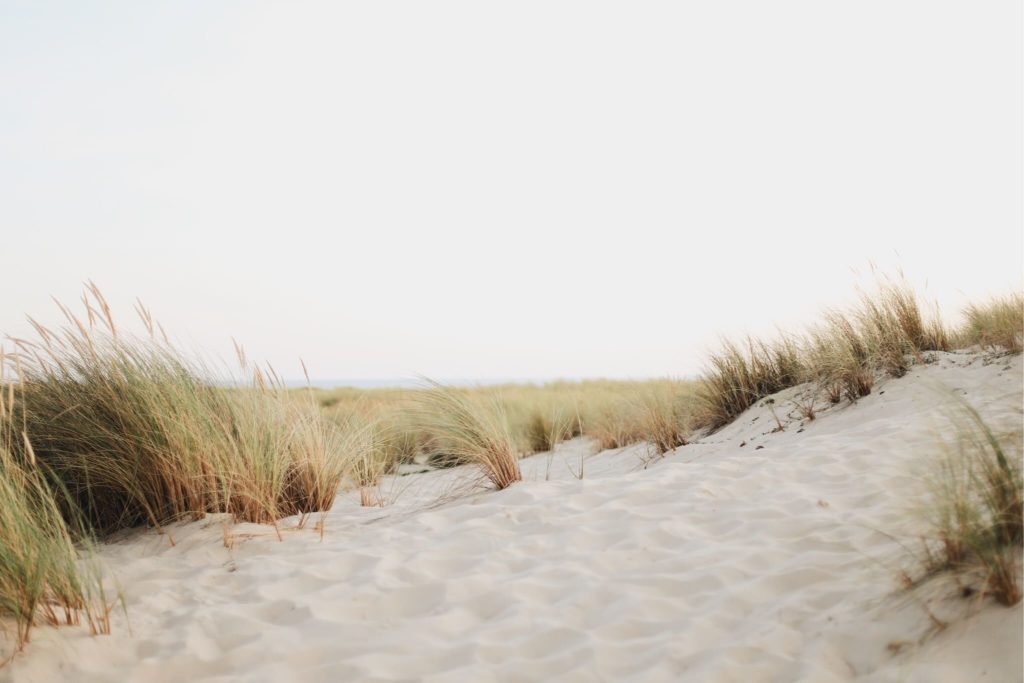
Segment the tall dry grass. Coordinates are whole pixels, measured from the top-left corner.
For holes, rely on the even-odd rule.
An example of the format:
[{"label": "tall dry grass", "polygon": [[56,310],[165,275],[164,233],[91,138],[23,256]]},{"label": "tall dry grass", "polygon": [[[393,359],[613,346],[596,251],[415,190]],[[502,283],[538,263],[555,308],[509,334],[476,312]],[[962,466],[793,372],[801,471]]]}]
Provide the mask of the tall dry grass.
[{"label": "tall dry grass", "polygon": [[1013,605],[1021,600],[1021,556],[1024,549],[1024,489],[1021,470],[1021,431],[998,435],[966,401],[957,398],[956,408],[951,412],[949,422],[956,436],[955,443],[943,455],[932,481],[933,500],[930,509],[932,531],[924,546],[922,575],[911,581],[912,585],[937,575],[951,575],[955,577],[964,595],[979,593],[990,596],[1003,605]]},{"label": "tall dry grass", "polygon": [[505,385],[486,390],[494,393],[501,403],[518,452],[525,454],[551,451],[561,442],[580,434],[579,411],[583,396],[578,386],[568,383],[553,383],[549,385]]},{"label": "tall dry grass", "polygon": [[522,479],[516,446],[502,403],[495,396],[475,397],[457,389],[431,382],[429,390],[417,392],[414,396],[420,423],[430,438],[431,450],[449,464],[471,464],[476,466],[484,477],[498,489],[503,489]]},{"label": "tall dry grass", "polygon": [[501,400],[510,418],[510,428],[520,451],[526,453],[550,451],[561,441],[580,435],[593,439],[601,450],[619,448],[646,441],[660,454],[685,444],[692,429],[694,382],[667,380],[558,382],[539,387],[500,387]]},{"label": "tall dry grass", "polygon": [[710,355],[707,369],[698,393],[701,406],[697,422],[699,426],[717,429],[727,424],[762,398],[799,383],[806,372],[797,342],[788,336],[771,343],[748,338],[742,346],[725,340],[720,350]]},{"label": "tall dry grass", "polygon": [[657,454],[662,455],[679,447],[686,445],[693,427],[696,410],[696,395],[690,383],[666,381],[648,384],[638,391],[639,433],[644,441],[651,445]]},{"label": "tall dry grass", "polygon": [[561,442],[573,436],[574,430],[573,426],[576,419],[574,415],[563,412],[557,409],[549,411],[541,409],[533,412],[524,431],[526,444],[529,451],[534,453],[551,451]]},{"label": "tall dry grass", "polygon": [[[326,421],[315,400],[297,400],[272,373],[249,366],[240,352],[240,360],[250,374],[250,386],[227,388],[214,381],[206,366],[185,357],[157,334],[149,314],[139,308],[150,334],[148,338],[129,337],[119,330],[101,293],[93,286],[83,300],[85,307],[82,317],[63,307],[67,325],[55,330],[35,324],[38,341],[17,340],[21,393],[13,408],[16,421],[22,425],[40,463],[61,483],[90,526],[101,534],[142,523],[160,526],[179,519],[199,517],[208,512],[227,512],[244,521],[271,523],[284,516],[328,509],[346,472],[353,446],[340,431]],[[25,457],[24,449],[15,443],[19,457]]]},{"label": "tall dry grass", "polygon": [[838,403],[845,397],[852,401],[869,394],[874,384],[874,369],[867,343],[847,316],[837,311],[826,312],[824,325],[814,329],[809,333],[804,352],[806,356],[805,378],[813,379],[825,393],[830,403]]},{"label": "tall dry grass", "polygon": [[[686,436],[679,433],[690,428],[694,382],[666,380],[625,381],[588,380],[579,382],[561,381],[538,385],[505,385],[459,389],[466,397],[485,403],[498,401],[517,453],[521,455],[550,451],[562,441],[582,435],[594,440],[602,450],[648,441],[661,450],[660,444],[679,441]],[[430,435],[416,416],[417,397],[424,389],[364,389],[342,388],[316,392],[318,401],[331,419],[345,421],[353,416],[378,422],[389,437],[386,441],[394,444],[397,462],[407,462],[427,454]],[[434,465],[457,464],[455,459],[435,458]]]},{"label": "tall dry grass", "polygon": [[775,342],[751,340],[742,345],[724,341],[721,349],[710,357],[700,396],[702,404],[698,425],[714,430],[726,425],[759,400],[771,394],[807,381],[815,381],[834,404],[844,397],[852,401],[870,393],[877,374],[901,377],[914,363],[922,361],[924,352],[953,348],[952,336],[938,317],[925,317],[914,291],[903,282],[884,280],[873,293],[862,294],[859,304],[847,312],[831,310],[826,313],[823,322],[799,337],[784,336]]},{"label": "tall dry grass", "polygon": [[940,324],[926,324],[914,292],[904,284],[884,282],[875,293],[862,295],[860,307],[854,313],[860,325],[860,333],[868,352],[868,356],[875,368],[895,377],[903,376],[914,362],[921,361],[921,352],[932,350],[948,350],[948,336]]},{"label": "tall dry grass", "polygon": [[[100,570],[91,556],[90,545],[82,528],[69,527],[66,506],[59,506],[54,489],[35,459],[30,445],[24,444],[25,437],[12,415],[15,384],[0,382],[0,633],[9,619],[13,624],[13,647],[10,657],[22,650],[30,638],[32,628],[39,623],[55,626],[79,624],[84,621],[93,633],[110,633],[109,612],[113,605],[108,603]],[[11,444],[20,440],[24,445],[16,449]],[[70,525],[79,522],[77,516],[72,515]]]},{"label": "tall dry grass", "polygon": [[983,304],[970,304],[965,311],[966,322],[957,336],[961,345],[979,345],[985,348],[1003,348],[1009,351],[1018,353],[1024,350],[1024,294],[1014,293],[1009,295],[995,298]]}]

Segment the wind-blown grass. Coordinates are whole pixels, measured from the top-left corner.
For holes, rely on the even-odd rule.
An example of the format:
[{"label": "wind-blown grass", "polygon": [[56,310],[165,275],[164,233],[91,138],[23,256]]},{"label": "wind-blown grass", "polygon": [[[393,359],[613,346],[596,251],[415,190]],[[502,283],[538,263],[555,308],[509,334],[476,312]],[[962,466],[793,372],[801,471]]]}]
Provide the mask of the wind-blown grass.
[{"label": "wind-blown grass", "polygon": [[629,386],[625,391],[608,392],[604,391],[596,391],[585,399],[581,408],[581,432],[596,442],[596,446],[600,451],[625,447],[643,440],[643,416],[638,397],[644,389],[642,384]]},{"label": "wind-blown grass", "polygon": [[812,328],[806,335],[795,337],[785,336],[772,343],[749,339],[742,346],[726,341],[718,352],[711,354],[700,393],[702,407],[698,425],[714,430],[724,426],[762,398],[805,381],[816,381],[833,404],[845,397],[852,401],[870,393],[877,374],[901,377],[916,362],[923,360],[923,352],[952,349],[952,336],[937,317],[929,320],[923,315],[914,291],[901,282],[883,281],[874,293],[862,295],[859,304],[851,312],[828,311],[824,323]]},{"label": "wind-blown grass", "polygon": [[19,449],[27,458],[17,455],[11,445],[18,438],[11,413],[14,396],[14,384],[0,384],[0,631],[6,618],[13,622],[13,654],[19,652],[29,640],[32,628],[39,623],[53,625],[86,623],[93,633],[109,633],[109,610],[99,569],[89,557],[88,543],[80,550],[65,519],[66,512],[58,503],[43,470],[38,467],[29,445]]},{"label": "wind-blown grass", "polygon": [[650,383],[638,393],[638,408],[641,422],[639,430],[643,440],[650,444],[657,454],[662,455],[678,447],[686,445],[693,426],[696,398],[688,384],[676,382]]},{"label": "wind-blown grass", "polygon": [[579,411],[583,395],[578,385],[558,382],[543,386],[527,385],[506,385],[486,390],[478,387],[470,393],[489,392],[495,394],[501,402],[514,441],[519,452],[526,454],[551,451],[561,442],[580,434]]},{"label": "wind-blown grass", "polygon": [[965,312],[966,321],[959,335],[962,345],[978,344],[984,348],[1003,348],[1013,352],[1021,352],[1024,347],[1024,294],[1015,293],[1002,297],[997,297],[984,304],[973,304],[968,306]]},{"label": "wind-blown grass", "polygon": [[[12,617],[19,648],[35,623],[86,622],[97,632],[110,627],[99,575],[80,556],[92,536],[142,524],[157,525],[223,511],[242,521],[273,523],[282,517],[330,509],[341,485],[358,486],[363,504],[382,504],[377,485],[399,464],[430,455],[437,464],[473,464],[499,490],[521,479],[519,455],[552,449],[561,441],[583,433],[605,450],[645,441],[661,454],[685,444],[694,427],[719,428],[768,395],[803,382],[814,382],[833,403],[867,396],[879,375],[901,376],[928,351],[970,345],[1020,352],[1024,335],[1024,298],[1019,293],[967,309],[965,326],[954,333],[923,314],[914,293],[901,284],[885,283],[850,312],[832,311],[809,334],[725,344],[711,358],[703,382],[587,382],[461,390],[434,384],[420,390],[287,391],[271,370],[255,368],[239,353],[246,383],[224,383],[204,364],[179,353],[140,305],[148,337],[130,337],[117,328],[100,291],[91,286],[80,317],[63,308],[68,323],[57,331],[35,324],[38,339],[16,341],[16,355],[0,359],[0,368],[16,369],[17,383],[5,382],[0,416],[0,615]],[[930,572],[981,572],[980,590],[1007,604],[1019,600],[1018,560],[1021,540],[1019,458],[971,412],[960,461],[944,470],[934,544],[929,545]],[[814,419],[814,392],[798,406],[808,420]]]},{"label": "wind-blown grass", "polygon": [[547,411],[540,409],[532,413],[525,431],[528,447],[531,452],[545,452],[553,450],[558,443],[571,437],[575,420],[575,416],[557,410]]},{"label": "wind-blown grass", "polygon": [[[487,403],[495,400],[499,402],[517,453],[521,455],[550,451],[561,441],[581,436],[593,439],[601,449],[616,448],[648,440],[653,443],[661,433],[681,422],[687,430],[692,420],[679,414],[681,407],[691,411],[692,400],[679,402],[675,398],[692,396],[696,382],[669,380],[587,380],[578,382],[558,381],[540,385],[512,385],[460,388],[461,392],[472,400]],[[343,422],[354,415],[378,422],[398,454],[398,462],[409,462],[420,455],[426,455],[431,437],[416,414],[417,396],[427,389],[365,389],[342,388],[316,392],[317,400],[331,419]],[[458,464],[456,460],[435,453],[434,465]],[[672,412],[676,418],[660,418],[658,412],[661,408]],[[667,441],[679,441],[674,435]],[[662,398],[675,397],[670,401]]]},{"label": "wind-blown grass", "polygon": [[[21,390],[13,411],[16,422],[22,425],[39,461],[63,485],[91,528],[102,533],[140,524],[160,526],[179,519],[200,517],[207,512],[227,512],[244,521],[270,523],[285,516],[330,508],[350,456],[343,434],[325,420],[314,400],[296,400],[271,373],[248,367],[253,381],[249,388],[223,388],[210,379],[211,374],[200,363],[188,360],[164,340],[127,337],[119,332],[99,291],[93,288],[86,299],[85,320],[64,309],[69,324],[57,332],[37,325],[38,342],[18,341]],[[145,310],[141,311],[151,333],[154,329]]]},{"label": "wind-blown grass", "polygon": [[845,395],[851,402],[869,394],[873,386],[875,378],[869,350],[865,341],[847,317],[841,313],[833,311],[826,314],[825,325],[811,331],[804,351],[806,360],[806,376],[819,384],[832,404],[838,403]]},{"label": "wind-blown grass", "polygon": [[966,401],[960,399],[949,420],[956,433],[956,443],[945,454],[932,481],[931,533],[924,546],[923,575],[911,581],[912,585],[934,576],[943,574],[955,576],[965,596],[979,592],[1005,605],[1013,605],[1021,600],[1021,555],[1024,550],[1024,496],[1021,468],[1021,431],[1005,436],[998,435]]},{"label": "wind-blown grass", "polygon": [[723,342],[721,350],[709,357],[709,369],[705,374],[698,395],[701,404],[701,413],[698,419],[699,425],[714,429],[724,426],[763,397],[770,395],[802,381],[805,371],[796,341],[785,337],[773,343],[769,343],[748,338],[742,347],[728,341]]},{"label": "wind-blown grass", "polygon": [[854,314],[860,325],[860,333],[867,350],[869,359],[875,368],[894,377],[901,377],[915,361],[919,361],[923,351],[948,349],[947,336],[940,324],[926,326],[913,290],[908,287],[885,281],[875,294],[862,296],[860,307]]},{"label": "wind-blown grass", "polygon": [[383,506],[385,501],[380,489],[382,478],[388,473],[394,470],[402,460],[402,447],[391,442],[398,432],[391,426],[358,414],[350,414],[341,426],[341,432],[346,435],[351,455],[347,478],[359,490],[361,505],[366,506]]},{"label": "wind-blown grass", "polygon": [[503,489],[522,479],[515,442],[502,403],[494,395],[477,401],[462,391],[431,382],[429,390],[418,392],[414,397],[423,429],[430,435],[431,449],[452,464],[472,464],[498,489]]}]

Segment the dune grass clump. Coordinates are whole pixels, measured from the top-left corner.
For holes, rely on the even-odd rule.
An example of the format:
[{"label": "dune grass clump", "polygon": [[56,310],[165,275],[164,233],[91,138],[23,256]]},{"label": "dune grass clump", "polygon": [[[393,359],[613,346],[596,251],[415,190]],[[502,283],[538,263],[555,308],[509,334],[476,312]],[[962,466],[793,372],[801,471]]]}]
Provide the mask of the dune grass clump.
[{"label": "dune grass clump", "polygon": [[343,485],[353,485],[359,492],[361,506],[384,506],[387,502],[381,488],[385,475],[395,473],[401,464],[412,462],[421,449],[422,434],[410,421],[411,417],[404,413],[393,412],[387,413],[388,419],[382,418],[377,411],[353,411],[346,413],[332,413],[330,419],[340,426],[340,430],[347,438],[350,464]]},{"label": "dune grass clump", "polygon": [[361,442],[359,448],[353,449],[355,456],[348,474],[359,491],[361,506],[382,506],[386,503],[379,487],[384,476],[394,470],[398,465],[397,453],[387,441],[385,430],[380,424],[370,423],[361,425],[347,424],[347,433],[351,434]]},{"label": "dune grass clump", "polygon": [[[13,621],[13,654],[21,651],[30,638],[32,628],[40,623],[53,626],[86,623],[92,633],[110,633],[109,610],[100,573],[88,556],[88,543],[76,545],[75,538],[84,536],[79,528],[74,534],[65,520],[66,510],[59,505],[44,472],[35,460],[30,446],[14,449],[11,442],[18,438],[11,413],[14,396],[14,385],[0,383],[0,405],[0,634],[4,631],[4,620]],[[28,457],[19,456],[16,450]]]},{"label": "dune grass clump", "polygon": [[717,429],[727,424],[762,398],[799,383],[805,374],[805,370],[797,342],[793,338],[784,337],[772,344],[749,338],[742,347],[728,341],[723,342],[722,349],[709,357],[709,369],[705,374],[698,395],[701,405],[699,425]]},{"label": "dune grass clump", "polygon": [[995,433],[972,406],[961,399],[950,421],[956,433],[955,446],[946,453],[932,482],[933,505],[931,517],[932,531],[924,546],[923,562],[924,572],[912,585],[937,575],[953,575],[961,587],[961,593],[966,596],[978,593],[990,596],[1003,605],[1013,605],[1021,600],[1021,557],[1024,546],[1024,490],[1021,469],[1021,431],[1002,436]]},{"label": "dune grass clump", "polygon": [[399,465],[413,463],[425,451],[428,437],[424,432],[415,426],[414,417],[406,411],[392,415],[385,419],[378,419],[375,423],[372,451],[382,463],[386,464],[385,473],[395,471]]},{"label": "dune grass clump", "polygon": [[600,390],[593,388],[583,392],[580,402],[581,430],[584,435],[595,440],[600,450],[621,448],[646,441],[660,455],[686,443],[693,426],[695,407],[695,382],[668,380],[650,380],[641,382],[621,383],[614,391]]},{"label": "dune grass clump", "polygon": [[725,425],[762,398],[805,381],[815,381],[833,404],[844,398],[854,401],[870,393],[877,373],[900,378],[914,363],[924,360],[924,351],[949,350],[954,345],[951,336],[939,318],[928,319],[923,315],[914,292],[902,282],[883,281],[874,293],[862,295],[859,305],[848,313],[833,310],[826,313],[824,323],[814,327],[802,337],[784,337],[773,344],[750,339],[742,346],[726,341],[719,352],[711,354],[701,393],[702,410],[698,425],[714,430]]},{"label": "dune grass clump", "polygon": [[1019,353],[1024,349],[1024,294],[1014,293],[1006,296],[995,298],[985,304],[968,306],[965,312],[966,321],[959,335],[962,345],[979,345],[984,348],[994,349],[1000,347],[1012,352]]},{"label": "dune grass clump", "polygon": [[807,369],[807,378],[815,381],[825,393],[830,403],[836,404],[845,397],[852,401],[869,394],[874,384],[875,377],[868,346],[849,318],[837,311],[829,311],[824,326],[811,331],[804,351]]},{"label": "dune grass clump", "polygon": [[164,339],[158,339],[148,314],[141,310],[151,337],[142,339],[126,336],[116,327],[101,293],[93,287],[84,299],[86,316],[83,320],[63,308],[68,324],[56,332],[37,324],[38,342],[18,341],[21,392],[14,409],[16,422],[22,425],[40,463],[60,482],[91,528],[102,534],[138,524],[160,525],[213,512],[226,512],[245,522],[272,523],[283,516],[329,509],[347,465],[348,450],[342,434],[326,422],[315,400],[297,401],[271,373],[248,367],[241,352],[239,361],[253,374],[249,387],[225,387],[212,381],[205,367],[184,357]]},{"label": "dune grass clump", "polygon": [[[587,383],[565,382],[560,381],[539,385],[507,385],[490,388],[499,396],[518,452],[528,454],[552,451],[559,443],[581,435],[581,405],[586,399],[588,392],[583,388]],[[600,382],[589,383],[599,390]],[[484,391],[476,388],[475,392]]]},{"label": "dune grass clump", "polygon": [[539,408],[531,414],[525,430],[526,442],[530,452],[547,452],[553,450],[557,444],[573,436],[575,417],[556,410],[549,412]]},{"label": "dune grass clump", "polygon": [[948,336],[940,324],[926,325],[914,293],[908,287],[885,281],[875,294],[862,296],[860,308],[855,315],[860,324],[860,332],[873,366],[891,376],[899,377],[906,373],[913,363],[921,360],[921,352],[932,350],[949,350]]},{"label": "dune grass clump", "polygon": [[575,392],[558,383],[551,385],[505,385],[486,389],[478,388],[469,390],[473,394],[493,393],[501,403],[511,433],[518,452],[525,455],[553,450],[557,444],[578,434],[578,422],[575,417],[577,396]]},{"label": "dune grass clump", "polygon": [[592,402],[587,408],[582,423],[583,434],[595,440],[598,450],[605,450],[621,448],[643,441],[642,419],[638,403],[633,396],[621,398],[606,398]]},{"label": "dune grass clump", "polygon": [[446,465],[472,464],[476,466],[485,478],[498,489],[503,489],[522,479],[515,442],[502,403],[494,396],[475,398],[462,391],[430,381],[429,390],[417,392],[414,397],[423,429],[430,435],[432,449]]},{"label": "dune grass clump", "polygon": [[675,382],[652,383],[639,392],[638,405],[641,423],[639,431],[644,441],[648,442],[657,454],[661,455],[687,444],[689,435],[692,430],[695,407],[695,397],[688,385]]}]

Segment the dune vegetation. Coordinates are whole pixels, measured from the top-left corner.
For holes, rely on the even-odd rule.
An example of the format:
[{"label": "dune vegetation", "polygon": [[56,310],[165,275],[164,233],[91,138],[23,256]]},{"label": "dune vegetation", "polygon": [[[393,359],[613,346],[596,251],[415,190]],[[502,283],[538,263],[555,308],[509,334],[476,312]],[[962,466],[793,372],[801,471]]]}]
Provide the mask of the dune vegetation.
[{"label": "dune vegetation", "polygon": [[89,548],[80,519],[58,504],[65,491],[48,479],[47,472],[36,460],[30,444],[14,444],[19,437],[15,431],[11,413],[15,396],[13,383],[8,383],[0,394],[0,619],[9,619],[13,624],[13,652],[19,652],[28,641],[34,624],[41,622],[53,625],[86,623],[93,633],[109,632],[109,610],[114,606],[108,603],[99,569],[89,558]]},{"label": "dune vegetation", "polygon": [[344,434],[325,419],[315,403],[290,394],[272,373],[248,366],[240,352],[241,369],[250,373],[250,386],[225,388],[205,366],[189,360],[156,334],[142,340],[121,335],[101,294],[94,288],[87,299],[85,321],[65,309],[69,325],[58,331],[36,325],[40,342],[17,342],[19,384],[10,419],[26,436],[13,442],[17,452],[31,445],[37,460],[67,489],[70,498],[92,529],[101,534],[141,524],[160,525],[211,512],[226,512],[243,521],[271,523],[284,516],[327,509],[332,503],[347,464],[348,444]]},{"label": "dune vegetation", "polygon": [[1020,349],[1022,299],[1016,295],[967,309],[965,325],[957,329],[949,329],[937,315],[927,317],[913,290],[903,282],[886,280],[874,292],[862,294],[858,305],[848,311],[830,310],[824,314],[823,321],[800,335],[786,335],[771,341],[748,339],[744,343],[724,342],[720,351],[712,354],[699,391],[701,405],[697,418],[697,425],[714,430],[730,423],[735,417],[768,395],[805,382],[815,383],[832,404],[845,398],[853,402],[870,393],[876,378],[882,376],[901,377],[915,364],[925,360],[924,353],[979,345],[1016,350]]},{"label": "dune vegetation", "polygon": [[[411,462],[436,466],[471,465],[497,490],[520,481],[519,457],[553,449],[563,440],[585,436],[600,450],[644,443],[655,456],[685,445],[696,434],[718,430],[770,394],[806,382],[827,402],[854,401],[870,392],[878,377],[903,375],[931,351],[977,346],[1021,352],[1024,300],[1018,293],[968,308],[960,328],[925,315],[911,289],[888,281],[851,311],[828,311],[820,324],[802,333],[771,340],[726,341],[710,358],[700,380],[596,381],[462,388],[427,382],[417,389],[288,389],[272,370],[250,364],[240,348],[235,372],[214,368],[177,350],[141,304],[137,309],[146,333],[135,337],[119,327],[100,291],[90,285],[80,315],[62,306],[66,324],[55,330],[34,323],[36,339],[17,339],[0,360],[5,372],[0,424],[0,619],[13,619],[18,647],[28,639],[33,624],[83,621],[103,632],[110,607],[88,549],[95,540],[126,528],[145,526],[162,529],[170,523],[222,512],[239,521],[272,524],[281,518],[329,511],[340,490],[359,489],[364,506],[385,503],[375,490],[384,476]],[[1004,549],[1020,542],[1020,471],[1007,469],[992,440],[982,441],[990,456],[952,485],[940,533],[950,540],[934,567],[958,567],[967,556],[991,569],[986,585],[999,585]],[[1001,602],[1014,601],[1020,590],[990,588]],[[814,419],[814,394],[801,410],[806,419]],[[1003,519],[1012,507],[1016,528]]]},{"label": "dune vegetation", "polygon": [[1001,348],[1018,353],[1024,350],[1024,339],[1021,334],[1024,329],[1024,294],[1014,293],[1006,296],[995,298],[984,304],[970,304],[965,311],[966,322],[958,332],[956,338],[959,346],[978,345],[984,348],[995,349]]},{"label": "dune vegetation", "polygon": [[1024,480],[1021,469],[1021,430],[1006,434],[996,433],[982,418],[975,408],[963,399],[954,396],[947,414],[953,437],[938,460],[930,481],[932,500],[928,508],[931,532],[923,541],[918,575],[907,574],[906,581],[911,588],[937,576],[951,576],[965,597],[977,594],[990,596],[1002,605],[1014,605],[1022,598],[1020,558],[1024,549]]}]

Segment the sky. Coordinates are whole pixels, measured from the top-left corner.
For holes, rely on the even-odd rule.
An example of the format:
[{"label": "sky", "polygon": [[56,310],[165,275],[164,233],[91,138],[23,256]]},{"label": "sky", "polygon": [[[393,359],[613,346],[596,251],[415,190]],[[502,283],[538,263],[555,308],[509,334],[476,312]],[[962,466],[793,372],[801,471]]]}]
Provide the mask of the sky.
[{"label": "sky", "polygon": [[801,328],[827,306],[845,305],[873,281],[872,269],[904,276],[953,319],[964,303],[1020,288],[1024,282],[1022,4],[1015,1],[694,2],[449,2],[59,2],[1,0],[0,19],[0,333],[28,336],[27,314],[47,324],[60,321],[51,297],[74,303],[87,280],[96,281],[125,325],[139,297],[184,349],[229,358],[232,337],[287,378],[301,377],[300,357],[314,378],[547,378],[690,376],[721,336]]}]

